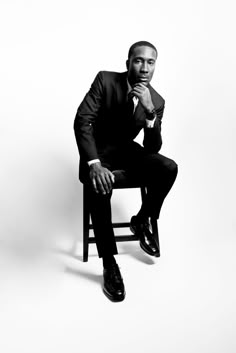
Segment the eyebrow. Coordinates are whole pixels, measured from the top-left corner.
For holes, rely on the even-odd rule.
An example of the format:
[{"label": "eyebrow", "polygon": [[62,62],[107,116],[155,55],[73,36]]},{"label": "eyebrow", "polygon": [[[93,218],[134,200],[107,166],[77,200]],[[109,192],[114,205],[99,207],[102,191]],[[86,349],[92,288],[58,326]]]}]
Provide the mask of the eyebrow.
[{"label": "eyebrow", "polygon": [[152,61],[156,61],[156,59],[152,58],[148,57],[150,58],[148,58],[141,56],[136,56],[138,57],[134,57],[134,59],[138,59]]}]

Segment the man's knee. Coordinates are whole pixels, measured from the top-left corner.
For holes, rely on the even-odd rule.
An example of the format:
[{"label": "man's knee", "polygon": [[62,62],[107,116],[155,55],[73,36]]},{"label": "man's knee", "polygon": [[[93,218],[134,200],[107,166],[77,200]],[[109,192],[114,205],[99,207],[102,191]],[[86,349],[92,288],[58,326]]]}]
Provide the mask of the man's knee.
[{"label": "man's knee", "polygon": [[174,183],[178,173],[178,167],[177,163],[173,160],[169,158],[165,158],[165,162],[164,160],[163,162],[161,170],[159,170],[159,175],[157,172],[157,177],[159,177],[163,179],[169,185]]},{"label": "man's knee", "polygon": [[176,162],[174,160],[159,154],[159,155],[156,156],[156,166],[158,170],[158,168],[162,168],[167,172],[173,174],[177,174],[178,170],[178,166]]},{"label": "man's knee", "polygon": [[169,179],[173,181],[176,179],[178,172],[178,166],[176,162],[170,158],[164,157],[162,160],[161,166],[159,169],[158,166],[156,171],[158,176],[161,175],[165,176]]},{"label": "man's knee", "polygon": [[173,160],[169,158],[158,153],[158,154],[147,155],[145,166],[144,169],[149,178],[156,180],[156,178],[160,178],[161,176],[166,177],[171,177],[171,179],[175,179],[177,175],[178,171],[178,167],[177,163]]},{"label": "man's knee", "polygon": [[175,174],[177,175],[178,171],[178,167],[177,163],[173,160],[172,159],[168,159],[167,163],[165,163],[165,166],[170,173]]}]

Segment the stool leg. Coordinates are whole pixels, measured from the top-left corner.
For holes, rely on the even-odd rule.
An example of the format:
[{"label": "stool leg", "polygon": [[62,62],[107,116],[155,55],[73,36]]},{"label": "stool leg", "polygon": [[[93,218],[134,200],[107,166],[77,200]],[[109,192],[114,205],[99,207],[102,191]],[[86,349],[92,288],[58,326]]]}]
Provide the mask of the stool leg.
[{"label": "stool leg", "polygon": [[146,195],[146,190],[145,186],[141,186],[140,188],[141,194],[141,198],[143,203],[143,201]]},{"label": "stool leg", "polygon": [[89,205],[88,196],[86,191],[86,187],[84,184],[83,189],[83,262],[87,262],[88,260],[88,255],[89,237],[89,218],[90,220]]}]

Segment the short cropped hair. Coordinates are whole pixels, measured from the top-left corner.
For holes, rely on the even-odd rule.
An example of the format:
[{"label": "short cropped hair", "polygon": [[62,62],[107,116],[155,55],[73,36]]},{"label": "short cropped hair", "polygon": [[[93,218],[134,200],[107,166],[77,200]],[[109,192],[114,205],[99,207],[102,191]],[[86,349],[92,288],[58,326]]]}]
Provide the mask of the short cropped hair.
[{"label": "short cropped hair", "polygon": [[131,47],[129,49],[128,55],[128,59],[130,59],[130,58],[133,54],[135,48],[138,47],[142,46],[146,46],[150,47],[155,50],[157,56],[157,53],[158,55],[156,47],[152,44],[150,42],[144,41],[140,41],[138,42],[137,42],[131,45]]}]

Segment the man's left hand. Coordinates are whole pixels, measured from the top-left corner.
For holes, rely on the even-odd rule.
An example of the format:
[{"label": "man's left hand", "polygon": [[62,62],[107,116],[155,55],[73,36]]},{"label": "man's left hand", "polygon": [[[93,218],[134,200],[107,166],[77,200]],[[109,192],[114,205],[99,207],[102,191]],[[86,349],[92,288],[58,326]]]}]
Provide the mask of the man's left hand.
[{"label": "man's left hand", "polygon": [[144,109],[149,113],[154,109],[154,105],[153,105],[150,92],[148,88],[142,83],[138,83],[134,85],[131,92],[131,95],[136,96],[139,100]]}]

